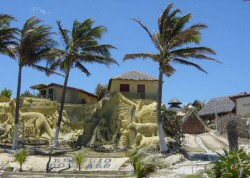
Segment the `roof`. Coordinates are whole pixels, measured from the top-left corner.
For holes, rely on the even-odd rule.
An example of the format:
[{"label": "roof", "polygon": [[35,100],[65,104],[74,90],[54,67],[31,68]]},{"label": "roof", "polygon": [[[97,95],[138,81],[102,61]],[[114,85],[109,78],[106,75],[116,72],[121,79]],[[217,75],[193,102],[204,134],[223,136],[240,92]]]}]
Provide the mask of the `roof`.
[{"label": "roof", "polygon": [[[50,87],[55,86],[57,86],[63,88],[63,85],[58,84],[54,83],[52,83],[47,85],[45,84],[40,84],[29,87],[32,89],[35,89],[39,90]],[[97,96],[84,90],[77,88],[67,86],[67,89],[77,90],[77,91],[85,93],[90,96],[94,97],[98,97]]]},{"label": "roof", "polygon": [[138,70],[135,70],[128,72],[114,77],[109,80],[108,89],[110,88],[112,81],[113,80],[127,80],[142,81],[142,80],[147,81],[158,81],[158,78],[157,78],[153,76],[142,72]]},{"label": "roof", "polygon": [[209,102],[200,110],[198,114],[201,116],[210,115],[215,113],[219,114],[220,113],[225,113],[232,112],[235,107],[235,103],[228,97],[219,97],[221,98],[216,98],[209,100]]},{"label": "roof", "polygon": [[174,98],[169,101],[168,104],[179,104],[177,105],[182,104],[182,102],[178,100],[178,99],[174,97]]},{"label": "roof", "polygon": [[189,115],[194,114],[199,121],[205,126],[204,122],[202,120],[197,114],[194,108],[191,109],[186,113],[182,119],[182,123],[183,125],[185,121],[186,123],[186,120],[191,116]]},{"label": "roof", "polygon": [[113,78],[111,79],[115,79],[130,80],[159,80],[153,76],[150,75],[137,70],[134,70],[129,72],[116,76]]}]

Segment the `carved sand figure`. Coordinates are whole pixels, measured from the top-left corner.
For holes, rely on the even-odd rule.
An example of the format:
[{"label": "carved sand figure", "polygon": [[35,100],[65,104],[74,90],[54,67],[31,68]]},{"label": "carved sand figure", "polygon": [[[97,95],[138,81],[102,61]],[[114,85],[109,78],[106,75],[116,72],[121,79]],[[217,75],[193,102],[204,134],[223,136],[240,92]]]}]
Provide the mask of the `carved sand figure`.
[{"label": "carved sand figure", "polygon": [[128,124],[126,120],[122,120],[121,122],[120,135],[121,135],[120,138],[119,145],[125,147],[129,145],[129,135]]},{"label": "carved sand figure", "polygon": [[135,116],[135,120],[137,123],[141,123],[143,122],[143,118],[150,114],[150,113],[155,112],[156,112],[156,107],[157,103],[155,102],[152,103],[148,105],[143,105],[141,100],[139,100],[136,108]]},{"label": "carved sand figure", "polygon": [[140,147],[144,145],[150,146],[156,149],[157,149],[157,148],[159,145],[159,138],[158,136],[150,137],[146,137],[140,133],[138,133],[135,138],[135,144],[131,147]]},{"label": "carved sand figure", "polygon": [[[20,112],[20,122],[25,121],[25,124],[30,125],[28,124],[32,125],[33,124],[37,132],[38,139],[39,138],[40,138],[43,133],[45,132],[49,135],[51,139],[53,139],[53,135],[50,127],[44,115],[40,113],[36,112]],[[11,109],[11,111],[15,111],[15,101],[11,100],[9,103],[9,105]]]},{"label": "carved sand figure", "polygon": [[112,139],[112,135],[110,134],[106,119],[102,118],[104,119],[101,119],[98,125],[96,126],[92,135],[92,137],[89,143],[88,142],[88,146],[99,146],[104,144],[108,144]]},{"label": "carved sand figure", "polygon": [[236,117],[231,117],[233,118],[230,118],[228,122],[226,127],[227,129],[228,138],[229,146],[230,151],[233,151],[238,150],[238,139],[237,124]]},{"label": "carved sand figure", "polygon": [[128,128],[132,131],[135,130],[137,135],[138,132],[139,133],[140,133],[145,136],[148,137],[157,136],[157,124],[151,123],[134,123],[130,124]]}]

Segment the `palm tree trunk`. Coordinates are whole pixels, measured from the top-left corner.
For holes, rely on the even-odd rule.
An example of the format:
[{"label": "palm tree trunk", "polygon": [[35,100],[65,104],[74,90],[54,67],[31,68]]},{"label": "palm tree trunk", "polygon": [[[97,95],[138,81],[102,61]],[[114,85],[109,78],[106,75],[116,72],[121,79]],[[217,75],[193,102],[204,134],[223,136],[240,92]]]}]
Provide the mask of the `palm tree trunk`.
[{"label": "palm tree trunk", "polygon": [[65,77],[63,89],[61,101],[60,107],[58,120],[57,125],[55,136],[54,141],[54,147],[58,147],[59,145],[58,139],[59,139],[60,126],[62,121],[62,117],[65,101],[65,99],[67,87],[68,80],[70,71],[70,69],[68,69],[67,73],[66,71],[66,75]]},{"label": "palm tree trunk", "polygon": [[159,136],[160,150],[161,153],[166,153],[168,150],[167,143],[166,145],[164,134],[162,123],[161,111],[162,99],[162,89],[163,77],[163,73],[161,67],[161,65],[160,64],[159,71],[159,76],[158,87],[157,104],[157,116],[158,132]]},{"label": "palm tree trunk", "polygon": [[19,139],[18,133],[19,123],[19,117],[20,101],[20,96],[21,86],[22,70],[22,65],[20,64],[19,63],[18,79],[17,93],[16,96],[16,105],[15,116],[15,120],[14,137],[12,149],[18,149],[19,147],[18,143]]}]

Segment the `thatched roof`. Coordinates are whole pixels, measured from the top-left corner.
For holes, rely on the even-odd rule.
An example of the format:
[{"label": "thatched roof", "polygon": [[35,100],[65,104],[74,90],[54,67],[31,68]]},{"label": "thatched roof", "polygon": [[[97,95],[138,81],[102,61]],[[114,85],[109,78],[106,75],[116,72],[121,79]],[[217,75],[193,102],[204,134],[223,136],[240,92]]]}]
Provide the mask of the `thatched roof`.
[{"label": "thatched roof", "polygon": [[174,97],[174,98],[169,101],[169,102],[167,103],[172,105],[173,104],[178,104],[176,105],[182,104],[182,102],[178,100],[178,99]]},{"label": "thatched roof", "polygon": [[135,70],[128,72],[114,77],[109,80],[108,89],[110,89],[112,81],[113,80],[126,80],[143,81],[158,81],[158,78],[157,78],[153,76],[142,72],[138,70]]},{"label": "thatched roof", "polygon": [[129,72],[116,76],[113,78],[111,79],[115,79],[130,80],[159,80],[153,76],[150,75],[137,70],[134,70]]},{"label": "thatched roof", "polygon": [[216,114],[232,112],[235,107],[235,103],[228,97],[219,97],[221,98],[216,98],[209,100],[209,102],[203,107],[201,111],[198,112],[199,116],[211,115],[216,113]]}]

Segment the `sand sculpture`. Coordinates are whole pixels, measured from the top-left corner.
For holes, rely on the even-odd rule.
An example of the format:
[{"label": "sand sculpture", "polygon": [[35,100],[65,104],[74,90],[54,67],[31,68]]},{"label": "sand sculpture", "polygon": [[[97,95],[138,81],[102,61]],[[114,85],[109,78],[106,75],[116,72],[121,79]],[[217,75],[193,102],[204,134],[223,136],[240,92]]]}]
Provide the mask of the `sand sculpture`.
[{"label": "sand sculpture", "polygon": [[[150,122],[153,119],[148,119],[149,115],[151,118],[153,112],[156,117],[156,102],[152,102],[148,105],[143,104],[143,100],[131,100],[118,93],[118,94],[109,99],[105,98],[105,102],[101,101],[95,105],[83,106],[72,106],[71,104],[68,111],[66,106],[63,116],[63,121],[61,125],[61,131],[60,136],[62,140],[68,139],[69,142],[76,141],[76,145],[85,146],[92,146],[115,145],[122,148],[134,146],[140,146],[143,144],[157,145],[157,124]],[[21,137],[23,123],[25,127],[24,138],[34,138],[38,139],[42,138],[53,139],[58,117],[58,113],[56,104],[46,100],[41,100],[37,99],[24,99],[20,113],[20,119],[19,136]],[[15,103],[13,100],[5,104],[6,106],[5,110],[0,108],[0,141],[7,139],[11,142],[13,138]],[[2,110],[6,114],[1,114]],[[70,112],[70,116],[66,113]],[[157,118],[153,118],[155,122]]]}]

